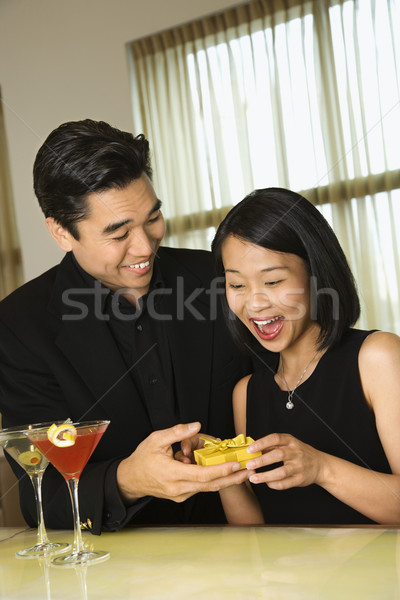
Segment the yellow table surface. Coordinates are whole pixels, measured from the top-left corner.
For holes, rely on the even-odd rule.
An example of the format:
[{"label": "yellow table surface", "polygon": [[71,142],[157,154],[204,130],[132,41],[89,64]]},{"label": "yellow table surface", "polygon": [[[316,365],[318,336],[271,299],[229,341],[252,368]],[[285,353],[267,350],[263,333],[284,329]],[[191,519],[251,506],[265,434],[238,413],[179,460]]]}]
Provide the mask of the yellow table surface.
[{"label": "yellow table surface", "polygon": [[[362,528],[234,527],[230,526],[188,527],[133,528],[97,536],[84,532],[84,539],[89,548],[109,550],[112,556],[106,562],[83,569],[62,569],[50,566],[44,560],[15,558],[14,552],[35,542],[36,532],[30,529],[0,528],[0,598],[40,600],[71,599],[76,600],[99,599],[161,600],[165,599],[238,600],[266,599],[281,600],[321,600],[330,599],[357,600],[400,599],[400,529]],[[48,531],[51,541],[72,541],[72,531]]]}]

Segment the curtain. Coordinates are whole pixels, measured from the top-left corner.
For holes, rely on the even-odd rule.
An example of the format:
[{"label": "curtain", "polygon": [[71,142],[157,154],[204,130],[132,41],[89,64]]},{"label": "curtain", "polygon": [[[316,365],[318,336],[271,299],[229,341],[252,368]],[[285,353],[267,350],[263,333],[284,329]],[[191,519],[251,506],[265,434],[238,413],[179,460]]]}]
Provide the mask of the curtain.
[{"label": "curtain", "polygon": [[0,299],[6,296],[23,283],[22,260],[19,244],[14,210],[13,199],[9,170],[8,155],[6,141],[6,135],[4,122],[3,107],[0,89]]},{"label": "curtain", "polygon": [[167,244],[208,248],[216,227],[231,207],[253,189],[273,186],[289,188],[300,192],[316,205],[331,223],[342,245],[357,280],[363,309],[359,326],[400,332],[400,243],[396,234],[400,224],[400,37],[397,32],[400,21],[400,0],[253,0],[217,14],[129,44],[133,115],[136,132],[143,132],[150,140],[153,156],[154,182],[158,195],[165,201],[164,212],[167,218]]}]

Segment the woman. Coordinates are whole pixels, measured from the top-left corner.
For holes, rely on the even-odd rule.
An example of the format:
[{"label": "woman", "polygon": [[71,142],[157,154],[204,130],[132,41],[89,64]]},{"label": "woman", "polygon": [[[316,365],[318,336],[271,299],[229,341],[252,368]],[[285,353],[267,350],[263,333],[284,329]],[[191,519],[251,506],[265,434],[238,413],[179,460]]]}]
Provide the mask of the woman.
[{"label": "woman", "polygon": [[228,521],[232,523],[329,524],[384,523],[400,523],[400,338],[392,333],[363,331],[351,328],[359,317],[359,302],[352,274],[335,234],[318,210],[302,196],[284,189],[270,188],[253,192],[231,210],[218,229],[212,246],[218,274],[225,277],[225,308],[228,324],[236,340],[250,352],[259,356],[262,348],[276,354],[275,368],[266,366],[238,382],[233,398],[236,433],[245,433],[255,440],[248,452],[262,451],[262,455],[247,464],[252,485],[233,486],[220,492]]}]

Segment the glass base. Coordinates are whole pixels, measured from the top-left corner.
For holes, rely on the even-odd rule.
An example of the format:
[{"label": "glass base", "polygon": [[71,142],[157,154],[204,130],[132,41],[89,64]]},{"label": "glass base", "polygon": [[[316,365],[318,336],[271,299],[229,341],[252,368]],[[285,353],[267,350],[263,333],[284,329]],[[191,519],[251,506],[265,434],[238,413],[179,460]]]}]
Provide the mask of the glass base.
[{"label": "glass base", "polygon": [[89,564],[98,563],[106,560],[110,557],[110,553],[105,551],[86,551],[81,551],[73,552],[70,554],[59,556],[55,558],[51,561],[51,566],[64,567],[72,567]]},{"label": "glass base", "polygon": [[49,556],[59,553],[66,552],[72,548],[71,544],[65,543],[56,543],[47,542],[43,543],[38,543],[31,547],[26,549],[21,550],[16,552],[15,556],[18,558],[33,558]]}]

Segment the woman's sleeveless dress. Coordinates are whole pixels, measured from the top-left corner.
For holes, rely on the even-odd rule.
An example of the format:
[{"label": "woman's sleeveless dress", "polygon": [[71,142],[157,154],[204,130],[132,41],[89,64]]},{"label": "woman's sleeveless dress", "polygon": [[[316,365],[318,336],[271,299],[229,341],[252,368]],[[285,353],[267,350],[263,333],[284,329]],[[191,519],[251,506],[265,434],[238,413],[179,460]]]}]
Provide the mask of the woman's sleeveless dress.
[{"label": "woman's sleeveless dress", "polygon": [[[390,469],[376,429],[374,415],[368,406],[362,392],[358,366],[358,355],[362,343],[371,332],[351,329],[343,337],[341,343],[324,354],[311,376],[297,388],[293,397],[294,408],[289,411],[286,407],[288,392],[280,390],[274,379],[274,372],[266,368],[255,372],[249,380],[247,391],[247,435],[257,439],[272,433],[288,433],[317,449],[378,472],[391,473]],[[318,485],[298,487],[280,491],[272,490],[265,484],[257,484],[252,486],[260,502],[266,523],[285,524],[350,524],[373,523],[367,517],[338,500]]]}]

